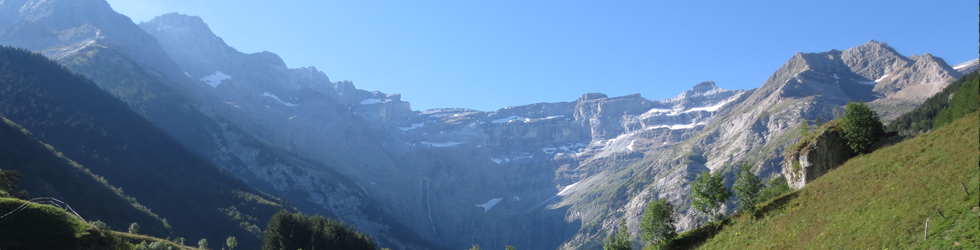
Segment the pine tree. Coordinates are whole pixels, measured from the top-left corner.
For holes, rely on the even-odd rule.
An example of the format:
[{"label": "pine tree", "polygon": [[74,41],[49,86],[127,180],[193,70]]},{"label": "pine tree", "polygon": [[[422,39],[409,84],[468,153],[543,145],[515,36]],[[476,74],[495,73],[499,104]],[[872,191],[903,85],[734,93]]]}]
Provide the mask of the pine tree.
[{"label": "pine tree", "polygon": [[603,250],[632,250],[632,244],[626,223],[625,219],[621,219],[619,226],[613,231],[606,240],[604,245]]}]

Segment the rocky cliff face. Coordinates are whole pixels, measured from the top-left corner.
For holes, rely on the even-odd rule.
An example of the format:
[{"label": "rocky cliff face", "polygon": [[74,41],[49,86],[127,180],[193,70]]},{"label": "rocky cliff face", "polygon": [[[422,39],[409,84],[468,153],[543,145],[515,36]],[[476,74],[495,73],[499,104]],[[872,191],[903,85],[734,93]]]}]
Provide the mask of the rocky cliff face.
[{"label": "rocky cliff face", "polygon": [[788,154],[789,157],[785,159],[782,165],[782,174],[787,180],[789,186],[797,189],[802,188],[808,183],[816,179],[847,161],[853,154],[843,138],[837,124],[831,124],[827,128],[822,130],[809,141],[802,144],[800,148],[794,150]]}]

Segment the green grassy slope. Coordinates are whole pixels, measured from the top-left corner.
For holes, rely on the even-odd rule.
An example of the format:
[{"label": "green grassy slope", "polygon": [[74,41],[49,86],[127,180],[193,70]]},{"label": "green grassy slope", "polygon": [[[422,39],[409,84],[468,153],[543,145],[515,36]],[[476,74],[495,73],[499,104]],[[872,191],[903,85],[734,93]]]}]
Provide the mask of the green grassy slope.
[{"label": "green grassy slope", "polygon": [[12,198],[0,198],[0,216],[5,215],[23,205],[29,203],[28,207],[17,213],[9,215],[0,220],[0,249],[65,249],[78,244],[86,238],[93,238],[90,234],[99,233],[92,226],[58,208],[47,205],[36,204]]},{"label": "green grassy slope", "polygon": [[[94,227],[62,209],[48,205],[33,203],[17,199],[0,197],[0,222],[0,249],[44,250],[57,249],[109,249],[120,250],[133,249],[138,245],[159,242],[173,249],[193,250],[198,248],[182,246],[174,242],[149,236],[113,231],[100,231]],[[11,213],[13,210],[21,210],[17,212]]]},{"label": "green grassy slope", "polygon": [[[706,249],[851,249],[976,248],[980,242],[978,211],[980,178],[977,165],[980,160],[980,131],[980,120],[975,113],[928,134],[854,158],[793,194],[784,205],[774,208],[761,219],[742,216],[733,219],[731,224],[699,247]],[[923,240],[924,225],[927,218],[931,218],[928,242]],[[968,188],[970,194],[964,193],[961,182]],[[937,208],[944,214],[945,219],[938,213]]]}]

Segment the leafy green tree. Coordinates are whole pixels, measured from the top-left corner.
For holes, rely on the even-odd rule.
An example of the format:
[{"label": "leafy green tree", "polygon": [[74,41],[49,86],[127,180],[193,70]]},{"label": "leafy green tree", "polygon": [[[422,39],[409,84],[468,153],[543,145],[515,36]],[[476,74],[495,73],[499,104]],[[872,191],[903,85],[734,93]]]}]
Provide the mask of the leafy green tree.
[{"label": "leafy green tree", "polygon": [[764,186],[760,178],[754,175],[751,170],[751,166],[747,163],[743,163],[740,168],[735,183],[733,187],[736,198],[739,205],[743,211],[751,213],[755,211],[756,200]]},{"label": "leafy green tree", "polygon": [[632,250],[632,244],[626,223],[625,219],[621,219],[619,225],[609,236],[605,241],[603,248],[603,250]]},{"label": "leafy green tree", "polygon": [[226,245],[230,248],[228,249],[233,249],[238,246],[237,240],[234,236],[231,236],[226,239]]},{"label": "leafy green tree", "polygon": [[135,222],[131,224],[128,230],[129,233],[132,234],[138,234],[140,227],[137,223],[135,223]]},{"label": "leafy green tree", "polygon": [[663,249],[677,236],[675,224],[674,208],[672,204],[666,200],[653,199],[647,206],[641,222],[641,228],[642,232],[641,239],[648,242],[651,246],[655,246],[655,249]]},{"label": "leafy green tree", "polygon": [[695,209],[703,214],[710,215],[714,215],[724,202],[730,198],[733,192],[724,187],[723,178],[719,173],[713,174],[706,170],[697,176],[696,180],[692,183],[691,204]]},{"label": "leafy green tree", "polygon": [[845,115],[841,122],[843,130],[843,136],[848,142],[849,147],[856,153],[866,153],[871,151],[873,146],[884,132],[882,124],[878,117],[877,113],[869,108],[864,102],[858,103],[850,102],[845,108]]},{"label": "leafy green tree", "polygon": [[479,244],[475,244],[470,248],[466,250],[481,250],[481,248],[477,245]]},{"label": "leafy green tree", "polygon": [[202,238],[198,243],[198,248],[201,249],[208,249],[208,242],[206,238]]},{"label": "leafy green tree", "polygon": [[509,250],[515,250],[515,247],[510,245],[509,245],[504,249]]}]

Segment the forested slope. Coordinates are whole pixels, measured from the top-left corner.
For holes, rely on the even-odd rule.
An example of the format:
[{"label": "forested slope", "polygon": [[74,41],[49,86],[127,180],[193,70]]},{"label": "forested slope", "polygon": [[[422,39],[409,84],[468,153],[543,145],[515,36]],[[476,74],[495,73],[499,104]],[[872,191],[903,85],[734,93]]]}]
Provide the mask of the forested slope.
[{"label": "forested slope", "polygon": [[49,144],[69,158],[84,166],[137,199],[168,222],[177,235],[190,239],[208,238],[216,242],[229,236],[236,236],[243,246],[260,246],[261,228],[272,215],[282,208],[275,197],[260,193],[220,171],[177,143],[114,97],[83,77],[72,73],[55,62],[24,50],[5,47],[0,49],[0,82],[4,83],[0,91],[0,115],[27,129],[39,140]]}]

